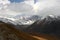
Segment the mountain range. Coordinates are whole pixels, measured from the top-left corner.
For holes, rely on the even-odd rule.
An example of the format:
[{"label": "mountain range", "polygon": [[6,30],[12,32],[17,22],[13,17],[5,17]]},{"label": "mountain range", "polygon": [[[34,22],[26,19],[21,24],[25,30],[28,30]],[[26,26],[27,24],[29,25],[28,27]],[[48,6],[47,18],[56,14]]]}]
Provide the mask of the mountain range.
[{"label": "mountain range", "polygon": [[40,19],[42,20],[38,20],[31,25],[25,29],[25,32],[32,34],[35,33],[41,34],[45,34],[56,35],[60,36],[60,17],[59,16],[49,15],[43,18]]}]

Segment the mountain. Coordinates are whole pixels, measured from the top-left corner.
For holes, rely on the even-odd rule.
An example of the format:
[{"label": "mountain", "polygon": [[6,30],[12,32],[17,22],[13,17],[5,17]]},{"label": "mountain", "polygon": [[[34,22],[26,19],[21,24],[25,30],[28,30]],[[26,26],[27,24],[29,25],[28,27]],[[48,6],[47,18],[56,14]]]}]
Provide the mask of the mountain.
[{"label": "mountain", "polygon": [[31,25],[32,24],[37,20],[41,18],[37,15],[28,16],[26,15],[18,15],[13,18],[18,19],[17,22],[20,23],[22,24],[20,25]]},{"label": "mountain", "polygon": [[[24,22],[20,20],[13,18],[9,17],[11,18],[7,17],[0,16],[0,21],[4,22],[5,23],[11,24],[15,25],[14,29],[15,28],[19,30],[23,31],[23,29],[27,28],[29,25],[26,24],[24,25],[25,20]],[[20,23],[20,21],[21,21],[21,22]]]},{"label": "mountain", "polygon": [[6,23],[11,23],[15,25],[18,25],[15,23],[15,19],[13,18],[6,17],[0,16],[0,21],[2,21]]},{"label": "mountain", "polygon": [[26,32],[29,33],[37,33],[42,34],[40,33],[45,34],[57,35],[60,36],[60,17],[59,19],[57,15],[57,17],[53,15],[48,15],[50,16],[46,16],[43,20],[41,17],[41,20],[38,20],[35,22],[30,26],[25,29]]},{"label": "mountain", "polygon": [[29,18],[27,19],[32,20],[36,20],[34,21],[41,19],[41,17],[37,15],[33,15]]},{"label": "mountain", "polygon": [[16,26],[16,25],[3,22],[4,21],[0,21],[0,40],[58,40],[60,39],[54,36],[48,35],[39,34],[41,35],[37,34],[39,35],[37,37],[34,32],[33,34],[35,34],[33,35],[23,32],[22,31],[15,28]]}]

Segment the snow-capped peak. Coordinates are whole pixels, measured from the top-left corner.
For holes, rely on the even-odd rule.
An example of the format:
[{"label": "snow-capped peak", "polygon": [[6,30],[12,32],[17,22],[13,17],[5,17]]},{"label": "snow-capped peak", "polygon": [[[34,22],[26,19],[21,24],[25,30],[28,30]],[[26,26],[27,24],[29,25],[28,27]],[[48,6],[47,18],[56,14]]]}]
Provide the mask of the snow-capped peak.
[{"label": "snow-capped peak", "polygon": [[6,18],[13,21],[15,21],[15,19],[13,18]]},{"label": "snow-capped peak", "polygon": [[14,21],[17,19],[6,17],[0,16],[0,18],[4,18]]},{"label": "snow-capped peak", "polygon": [[52,15],[49,15],[49,17],[54,18],[56,16]]}]

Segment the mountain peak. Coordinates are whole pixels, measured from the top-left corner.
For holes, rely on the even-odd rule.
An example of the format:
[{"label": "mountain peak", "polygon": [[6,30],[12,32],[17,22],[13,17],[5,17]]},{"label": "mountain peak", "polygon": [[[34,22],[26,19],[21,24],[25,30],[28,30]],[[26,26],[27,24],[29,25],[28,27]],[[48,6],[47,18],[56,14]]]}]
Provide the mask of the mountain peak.
[{"label": "mountain peak", "polygon": [[54,18],[56,16],[52,15],[49,15],[49,17]]}]

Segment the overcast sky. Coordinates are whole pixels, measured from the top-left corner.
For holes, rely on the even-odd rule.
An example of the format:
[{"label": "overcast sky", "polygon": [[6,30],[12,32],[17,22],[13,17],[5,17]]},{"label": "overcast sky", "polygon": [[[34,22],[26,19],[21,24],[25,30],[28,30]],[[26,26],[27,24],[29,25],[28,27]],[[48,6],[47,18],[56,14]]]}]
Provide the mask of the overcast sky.
[{"label": "overcast sky", "polygon": [[60,7],[59,3],[60,5],[60,0],[0,0],[0,15],[13,15],[13,16],[25,14],[28,15],[39,15],[44,16],[52,14],[55,15],[60,15]]}]

